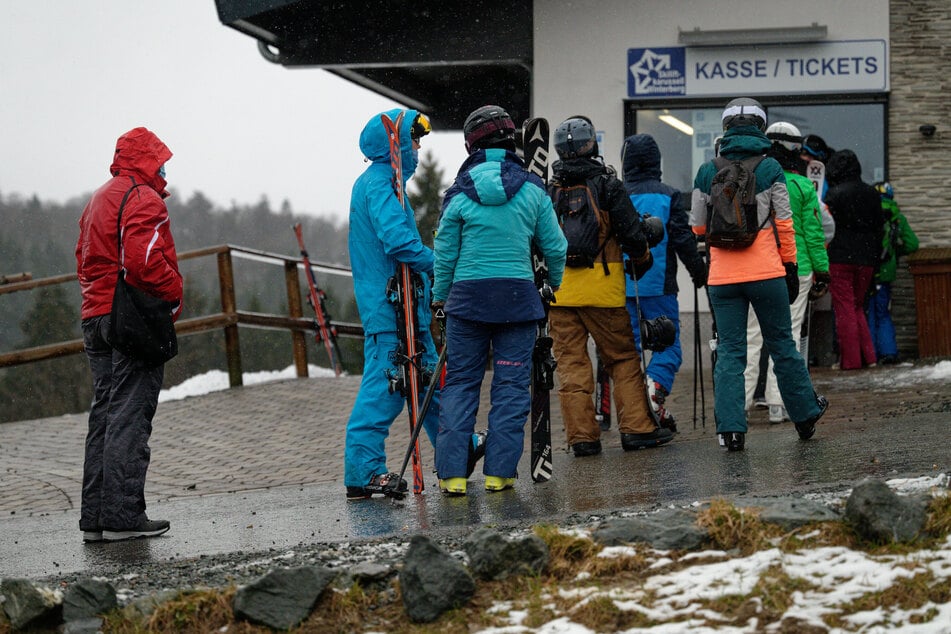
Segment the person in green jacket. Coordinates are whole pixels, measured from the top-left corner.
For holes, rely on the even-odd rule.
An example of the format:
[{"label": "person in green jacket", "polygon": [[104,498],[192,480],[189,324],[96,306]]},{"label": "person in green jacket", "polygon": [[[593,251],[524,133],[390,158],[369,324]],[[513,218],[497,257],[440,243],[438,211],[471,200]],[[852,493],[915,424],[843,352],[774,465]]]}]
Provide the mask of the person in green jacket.
[{"label": "person in green jacket", "polygon": [[919,240],[895,201],[893,187],[887,182],[878,182],[874,186],[881,196],[885,222],[882,250],[882,259],[875,276],[866,310],[867,319],[879,364],[894,364],[898,362],[898,353],[895,329],[890,313],[891,285],[896,278],[898,257],[912,253],[919,248]]},{"label": "person in green jacket", "polygon": [[[829,263],[826,251],[820,204],[812,181],[804,176],[805,165],[801,157],[802,138],[799,129],[791,123],[781,121],[771,124],[766,130],[766,136],[772,143],[766,155],[776,159],[783,168],[789,197],[795,236],[800,291],[796,299],[790,306],[792,331],[797,350],[799,350],[801,341],[799,334],[808,305],[810,290],[814,285],[827,288],[830,281]],[[752,405],[760,362],[760,355],[763,337],[755,312],[750,310],[748,317],[747,332],[747,365],[744,373],[746,394],[745,406],[748,411]],[[773,368],[773,362],[770,358],[767,372],[766,397],[770,423],[780,423],[789,418],[781,398]]]}]

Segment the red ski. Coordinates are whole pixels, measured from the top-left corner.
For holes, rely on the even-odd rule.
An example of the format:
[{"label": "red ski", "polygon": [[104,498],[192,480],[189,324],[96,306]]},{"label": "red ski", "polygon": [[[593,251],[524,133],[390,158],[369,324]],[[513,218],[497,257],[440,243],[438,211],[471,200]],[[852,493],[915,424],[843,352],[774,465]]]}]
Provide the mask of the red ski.
[{"label": "red ski", "polygon": [[[398,368],[396,375],[391,377],[391,390],[400,392],[407,401],[409,414],[412,443],[413,481],[413,494],[423,493],[424,485],[419,447],[417,427],[422,424],[419,391],[423,383],[421,368],[422,347],[418,345],[419,327],[417,313],[417,307],[423,288],[421,278],[405,263],[399,263],[395,274],[388,285],[387,296],[394,305],[397,315],[397,330],[399,346],[394,355],[394,362]],[[380,115],[389,140],[391,163],[394,174],[394,190],[400,205],[406,208],[405,190],[403,186],[400,135],[400,129],[405,112],[401,112],[394,121],[385,114]]]},{"label": "red ski", "polygon": [[315,321],[317,326],[316,339],[318,344],[322,342],[326,350],[332,368],[338,377],[343,371],[337,337],[336,327],[332,324],[330,315],[326,307],[326,294],[317,284],[313,269],[303,240],[301,223],[296,223],[293,227],[299,246],[308,284],[308,300],[315,312]]}]

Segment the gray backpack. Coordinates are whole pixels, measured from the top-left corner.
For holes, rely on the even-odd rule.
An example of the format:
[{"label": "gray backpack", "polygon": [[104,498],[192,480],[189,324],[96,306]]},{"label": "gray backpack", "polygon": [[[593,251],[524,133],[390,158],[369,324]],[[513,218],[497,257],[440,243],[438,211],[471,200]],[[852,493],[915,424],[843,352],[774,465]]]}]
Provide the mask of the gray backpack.
[{"label": "gray backpack", "polygon": [[755,170],[765,156],[754,156],[736,162],[723,157],[714,158],[714,162],[717,172],[712,181],[708,209],[707,232],[707,241],[710,246],[732,250],[740,250],[749,247],[754,241],[759,231],[769,221],[769,217],[762,223],[758,223]]}]

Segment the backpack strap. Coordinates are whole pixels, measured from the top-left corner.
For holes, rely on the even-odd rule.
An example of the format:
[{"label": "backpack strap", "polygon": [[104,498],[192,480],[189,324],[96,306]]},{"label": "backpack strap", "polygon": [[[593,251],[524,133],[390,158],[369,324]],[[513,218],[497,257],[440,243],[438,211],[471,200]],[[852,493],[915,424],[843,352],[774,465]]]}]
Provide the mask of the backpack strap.
[{"label": "backpack strap", "polygon": [[[613,223],[610,229],[606,234],[605,238],[598,246],[598,252],[601,257],[601,261],[605,276],[610,276],[610,270],[608,266],[604,249],[607,243],[613,236]],[[596,201],[596,209],[601,211],[603,216],[609,213],[604,211],[600,202],[601,189],[596,186],[593,190],[591,186],[594,179],[590,179],[585,181],[589,191],[598,198]],[[597,215],[598,212],[593,209],[591,211]],[[598,219],[600,226],[601,220],[600,215]]]},{"label": "backpack strap", "polygon": [[121,257],[122,247],[122,232],[121,220],[123,211],[129,197],[134,190],[143,184],[135,183],[134,177],[130,176],[130,179],[133,184],[125,193],[119,205],[117,216],[117,263],[120,273],[122,269]]}]

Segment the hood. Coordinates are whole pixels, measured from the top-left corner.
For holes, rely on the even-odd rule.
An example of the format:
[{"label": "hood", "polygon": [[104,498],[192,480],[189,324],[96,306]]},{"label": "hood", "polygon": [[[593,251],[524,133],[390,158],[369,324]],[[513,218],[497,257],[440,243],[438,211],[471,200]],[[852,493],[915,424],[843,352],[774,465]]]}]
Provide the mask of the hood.
[{"label": "hood", "polygon": [[751,156],[764,154],[771,148],[771,141],[755,126],[738,126],[726,131],[721,141],[719,154],[730,160],[739,160]]},{"label": "hood", "polygon": [[359,146],[365,157],[374,163],[390,164],[390,148],[389,139],[382,121],[382,115],[386,115],[395,122],[400,113],[404,113],[399,130],[399,138],[402,161],[403,181],[407,180],[414,174],[418,161],[417,152],[412,149],[411,126],[419,111],[411,109],[394,109],[375,115],[369,120],[362,130],[359,141]]},{"label": "hood", "polygon": [[110,172],[114,177],[124,173],[135,176],[139,182],[147,184],[164,197],[169,194],[165,191],[167,183],[165,179],[158,175],[159,168],[167,162],[173,155],[169,149],[155,134],[144,127],[137,127],[119,137],[117,141],[113,161],[110,167]]},{"label": "hood", "polygon": [[789,150],[780,143],[777,142],[772,144],[767,156],[774,158],[780,165],[784,171],[793,172],[797,174],[805,174],[806,170],[806,163],[803,161],[799,152]]},{"label": "hood", "polygon": [[647,134],[636,134],[626,138],[622,148],[621,156],[623,179],[626,182],[661,179],[661,154],[658,146],[654,138]]},{"label": "hood", "polygon": [[599,175],[608,173],[608,168],[600,157],[581,157],[556,161],[552,164],[552,172],[555,178],[562,181],[569,182],[576,182],[585,180]]},{"label": "hood", "polygon": [[515,153],[498,148],[485,150],[479,150],[470,155],[462,165],[453,184],[445,194],[443,208],[447,207],[450,200],[459,193],[463,194],[476,203],[487,206],[502,206],[516,195],[527,181],[532,181],[544,191],[544,185],[538,177],[527,172],[523,162]]},{"label": "hood", "polygon": [[826,177],[829,182],[830,186],[834,184],[849,181],[861,180],[861,165],[855,153],[848,149],[835,152],[826,164]]}]

